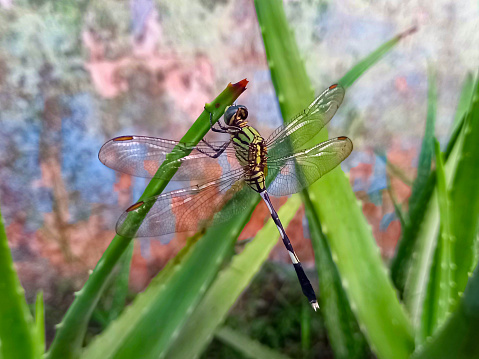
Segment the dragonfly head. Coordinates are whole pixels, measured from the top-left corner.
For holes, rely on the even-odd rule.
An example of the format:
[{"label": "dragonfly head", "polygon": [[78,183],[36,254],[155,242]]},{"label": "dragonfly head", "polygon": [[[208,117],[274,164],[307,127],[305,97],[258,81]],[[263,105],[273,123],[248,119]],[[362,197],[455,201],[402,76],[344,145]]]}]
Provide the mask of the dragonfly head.
[{"label": "dragonfly head", "polygon": [[239,105],[235,105],[227,108],[224,115],[224,120],[226,124],[226,125],[230,126],[235,125],[239,125],[244,122],[245,122],[247,117],[248,117],[248,111],[246,107],[247,106]]}]

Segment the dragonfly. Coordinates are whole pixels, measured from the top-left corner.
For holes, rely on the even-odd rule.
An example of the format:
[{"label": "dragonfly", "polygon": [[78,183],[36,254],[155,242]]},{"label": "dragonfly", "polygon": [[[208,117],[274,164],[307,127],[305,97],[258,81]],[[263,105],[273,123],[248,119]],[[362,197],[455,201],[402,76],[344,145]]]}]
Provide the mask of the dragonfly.
[{"label": "dragonfly", "polygon": [[[263,138],[256,129],[247,123],[248,111],[244,105],[234,105],[227,108],[223,116],[224,124],[218,122],[214,125],[210,114],[211,131],[230,135],[228,141],[202,141],[197,144],[192,144],[146,136],[122,136],[111,139],[103,145],[99,153],[101,163],[117,171],[138,177],[153,178],[165,178],[169,169],[177,170],[172,181],[192,181],[196,183],[189,187],[158,195],[134,204],[124,211],[116,225],[116,232],[123,237],[154,237],[177,232],[196,231],[207,226],[225,222],[247,208],[252,195],[259,194],[264,201],[277,228],[292,262],[303,292],[315,311],[319,308],[315,292],[285,231],[269,196],[281,197],[296,193],[306,188],[342,162],[352,152],[353,146],[350,138],[342,136],[308,147],[307,143],[331,120],[342,102],[345,92],[341,85],[335,84],[330,86],[313,101],[307,108],[275,130],[267,139]],[[170,153],[180,149],[189,155],[163,164],[164,171],[157,171]],[[133,225],[135,220],[134,213],[144,218],[139,227]]]}]

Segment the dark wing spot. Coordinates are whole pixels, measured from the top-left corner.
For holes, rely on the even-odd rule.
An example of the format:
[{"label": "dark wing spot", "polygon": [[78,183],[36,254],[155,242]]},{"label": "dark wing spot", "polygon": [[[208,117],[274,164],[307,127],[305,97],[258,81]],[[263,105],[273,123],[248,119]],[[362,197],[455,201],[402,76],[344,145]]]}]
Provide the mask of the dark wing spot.
[{"label": "dark wing spot", "polygon": [[130,212],[135,210],[142,206],[144,203],[145,202],[142,201],[138,202],[130,206],[126,211],[126,212]]},{"label": "dark wing spot", "polygon": [[114,141],[128,141],[133,139],[133,136],[119,136],[121,137],[117,137],[112,140]]}]

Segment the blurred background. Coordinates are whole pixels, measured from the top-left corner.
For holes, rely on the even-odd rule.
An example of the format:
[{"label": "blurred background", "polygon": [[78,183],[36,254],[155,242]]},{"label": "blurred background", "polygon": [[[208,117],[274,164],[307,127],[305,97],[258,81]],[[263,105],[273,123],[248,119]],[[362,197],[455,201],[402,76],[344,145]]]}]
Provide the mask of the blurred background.
[{"label": "blurred background", "polygon": [[[114,235],[114,226],[119,215],[141,195],[147,181],[115,173],[101,164],[96,156],[103,143],[114,136],[131,134],[180,139],[209,102],[229,83],[248,78],[248,88],[238,101],[249,109],[251,123],[266,137],[282,122],[252,1],[207,0],[166,2],[157,0],[103,1],[0,0],[0,202],[14,259],[29,302],[33,302],[37,290],[44,290],[47,314],[47,340],[52,340],[54,324],[58,323]],[[354,140],[354,153],[341,165],[348,175],[386,262],[393,255],[401,226],[394,213],[391,192],[399,203],[408,203],[425,125],[428,66],[436,72],[438,89],[436,135],[445,145],[454,119],[459,93],[467,74],[476,71],[479,60],[478,1],[322,1],[285,1],[284,7],[317,95],[340,78],[351,66],[390,38],[415,26],[418,31],[405,38],[346,93],[345,100],[328,128],[330,137],[345,135]],[[297,311],[304,310],[285,250],[280,243],[259,275],[229,315],[229,324],[274,347],[294,356],[299,341]],[[179,233],[174,240],[148,239],[136,242],[130,276],[131,297],[146,287],[151,279],[183,246],[187,236]],[[302,210],[288,227],[294,245],[306,268],[312,269],[314,261]],[[268,216],[267,208],[261,203],[239,240],[253,238]],[[204,357],[234,357],[234,350],[214,340]],[[315,351],[329,358],[325,328],[317,327],[323,338],[312,344]],[[102,329],[101,309],[92,319],[91,333]],[[185,184],[171,183],[166,190],[178,189]],[[258,319],[253,326],[248,321],[253,317]]]}]

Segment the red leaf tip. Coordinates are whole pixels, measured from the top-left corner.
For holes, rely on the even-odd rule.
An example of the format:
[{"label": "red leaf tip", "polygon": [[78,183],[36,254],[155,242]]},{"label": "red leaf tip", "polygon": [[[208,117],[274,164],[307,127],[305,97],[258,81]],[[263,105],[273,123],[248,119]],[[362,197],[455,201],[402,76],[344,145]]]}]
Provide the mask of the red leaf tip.
[{"label": "red leaf tip", "polygon": [[229,84],[234,88],[239,88],[243,90],[246,89],[246,85],[250,82],[246,79],[244,79],[236,83],[232,84]]}]

